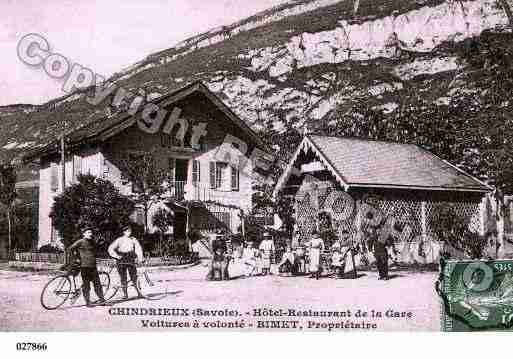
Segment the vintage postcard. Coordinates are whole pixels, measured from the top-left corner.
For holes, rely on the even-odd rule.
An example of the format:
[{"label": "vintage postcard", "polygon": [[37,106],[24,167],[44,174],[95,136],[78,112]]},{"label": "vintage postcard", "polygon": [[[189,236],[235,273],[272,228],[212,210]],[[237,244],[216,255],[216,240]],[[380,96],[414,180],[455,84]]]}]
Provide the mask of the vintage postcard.
[{"label": "vintage postcard", "polygon": [[[227,0],[73,1],[21,1],[1,2],[0,153],[0,332],[164,332],[168,331],[309,332],[401,332],[510,331],[513,326],[513,0],[257,0],[247,2]],[[19,342],[17,351],[46,351],[44,342]]]}]

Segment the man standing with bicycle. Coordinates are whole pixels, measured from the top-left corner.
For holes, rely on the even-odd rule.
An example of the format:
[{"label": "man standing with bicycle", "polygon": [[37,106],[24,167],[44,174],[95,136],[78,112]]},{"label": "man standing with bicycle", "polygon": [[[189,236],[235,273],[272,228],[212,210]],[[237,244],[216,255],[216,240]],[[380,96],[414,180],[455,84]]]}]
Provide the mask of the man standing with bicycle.
[{"label": "man standing with bicycle", "polygon": [[138,240],[132,236],[132,232],[130,227],[126,227],[122,236],[118,238],[109,246],[108,251],[109,255],[117,260],[117,268],[120,278],[124,296],[125,299],[128,299],[128,290],[127,271],[130,276],[130,278],[140,297],[142,296],[137,285],[137,272],[136,263],[140,263],[144,261],[142,248]]},{"label": "man standing with bicycle", "polygon": [[70,253],[74,249],[78,250],[80,258],[80,270],[83,283],[83,294],[86,304],[86,306],[91,307],[92,305],[90,301],[90,282],[92,282],[94,287],[95,292],[100,301],[96,304],[103,304],[105,301],[100,279],[97,267],[96,256],[97,245],[92,237],[92,230],[88,228],[85,228],[82,233],[82,237],[71,245],[68,249]]}]

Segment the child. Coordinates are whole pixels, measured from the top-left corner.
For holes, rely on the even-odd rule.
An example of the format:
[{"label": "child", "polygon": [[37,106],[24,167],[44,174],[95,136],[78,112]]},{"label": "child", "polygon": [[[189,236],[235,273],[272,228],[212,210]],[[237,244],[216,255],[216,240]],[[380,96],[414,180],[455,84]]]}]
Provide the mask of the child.
[{"label": "child", "polygon": [[278,271],[286,273],[295,274],[294,264],[295,262],[295,257],[294,253],[293,253],[290,245],[287,245],[285,253],[284,253],[280,262],[278,265]]},{"label": "child", "polygon": [[248,242],[250,243],[247,243],[244,249],[243,255],[243,259],[246,271],[245,276],[251,276],[257,273],[258,269],[257,260],[259,252],[258,251],[254,246],[252,242]]},{"label": "child", "polygon": [[305,257],[306,257],[305,249],[301,246],[300,246],[296,248],[295,253],[295,273],[298,274],[304,274],[306,271],[306,261]]},{"label": "child", "polygon": [[338,279],[342,279],[344,275],[345,265],[344,255],[341,251],[340,243],[338,242],[337,242],[333,245],[332,250],[332,266],[335,271],[336,277]]}]

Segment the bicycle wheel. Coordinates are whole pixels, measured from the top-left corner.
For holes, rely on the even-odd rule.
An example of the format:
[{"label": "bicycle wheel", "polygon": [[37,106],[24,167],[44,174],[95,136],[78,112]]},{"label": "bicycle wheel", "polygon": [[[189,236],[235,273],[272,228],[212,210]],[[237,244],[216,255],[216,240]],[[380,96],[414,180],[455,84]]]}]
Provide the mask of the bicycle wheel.
[{"label": "bicycle wheel", "polygon": [[71,292],[71,287],[72,287],[70,279],[65,275],[60,275],[50,280],[45,286],[42,291],[40,298],[41,305],[46,309],[51,310],[56,309],[62,305],[68,298]]},{"label": "bicycle wheel", "polygon": [[152,279],[147,271],[139,273],[137,281],[137,286],[141,295],[145,298],[149,300],[158,300],[164,298],[167,294],[167,288],[166,281],[161,279]]},{"label": "bicycle wheel", "polygon": [[121,292],[121,287],[118,285],[114,285],[110,286],[108,291],[104,292],[104,298],[107,302],[108,301],[114,298],[117,294]]},{"label": "bicycle wheel", "polygon": [[108,273],[103,271],[101,271],[97,274],[99,274],[100,281],[102,289],[102,292],[105,299],[107,298],[107,295],[110,288],[110,277]]}]

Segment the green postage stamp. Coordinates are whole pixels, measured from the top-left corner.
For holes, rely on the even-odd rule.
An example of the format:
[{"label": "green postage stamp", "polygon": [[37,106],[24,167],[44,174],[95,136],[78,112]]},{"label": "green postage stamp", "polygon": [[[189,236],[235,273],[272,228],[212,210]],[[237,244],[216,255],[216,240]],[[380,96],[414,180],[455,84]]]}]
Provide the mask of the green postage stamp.
[{"label": "green postage stamp", "polygon": [[443,262],[437,289],[441,297],[441,312],[442,318],[441,322],[443,331],[453,331],[512,330],[513,326],[513,260],[493,260],[489,261],[471,260],[457,260]]}]

